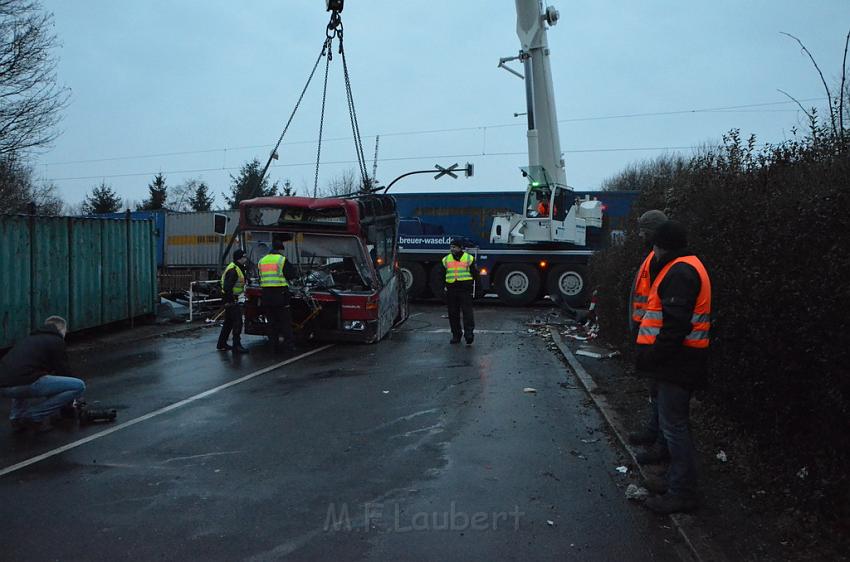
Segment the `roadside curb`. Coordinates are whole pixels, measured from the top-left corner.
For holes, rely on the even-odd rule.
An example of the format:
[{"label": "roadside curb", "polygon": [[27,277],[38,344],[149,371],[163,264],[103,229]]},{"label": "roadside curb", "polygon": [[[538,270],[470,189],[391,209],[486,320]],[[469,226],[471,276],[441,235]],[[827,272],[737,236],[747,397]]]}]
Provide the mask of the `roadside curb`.
[{"label": "roadside curb", "polygon": [[[557,328],[549,327],[553,341],[566,359],[582,386],[604,418],[622,447],[626,451],[642,477],[646,479],[646,474],[643,468],[636,462],[635,452],[629,445],[624,436],[624,427],[619,417],[610,405],[605,397],[597,394],[597,385],[572,352],[564,343]],[[698,525],[693,516],[685,514],[671,514],[670,519],[694,557],[697,562],[728,562],[728,558],[718,551],[710,542],[706,534]]]}]

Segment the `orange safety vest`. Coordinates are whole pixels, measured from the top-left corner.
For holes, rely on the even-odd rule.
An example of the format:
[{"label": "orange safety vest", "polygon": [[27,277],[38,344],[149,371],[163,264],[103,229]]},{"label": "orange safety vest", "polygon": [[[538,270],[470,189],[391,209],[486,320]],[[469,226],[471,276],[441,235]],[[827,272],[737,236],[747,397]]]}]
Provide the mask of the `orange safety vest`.
[{"label": "orange safety vest", "polygon": [[632,320],[636,323],[640,323],[643,317],[645,308],[650,292],[651,287],[650,278],[650,266],[655,254],[652,250],[642,264],[636,275],[633,288],[631,308],[632,306]]},{"label": "orange safety vest", "polygon": [[672,266],[678,263],[685,263],[693,267],[700,276],[701,286],[691,319],[692,329],[682,342],[683,346],[691,348],[709,348],[709,339],[711,304],[711,283],[707,272],[701,261],[694,255],[677,258],[666,264],[652,284],[641,321],[636,344],[647,345],[653,345],[663,324],[662,302],[658,292],[658,287]]}]

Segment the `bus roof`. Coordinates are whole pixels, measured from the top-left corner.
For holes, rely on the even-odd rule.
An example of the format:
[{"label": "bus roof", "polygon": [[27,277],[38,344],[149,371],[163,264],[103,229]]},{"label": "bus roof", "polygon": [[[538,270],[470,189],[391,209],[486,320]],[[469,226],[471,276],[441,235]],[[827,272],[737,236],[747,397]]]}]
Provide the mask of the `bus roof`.
[{"label": "bus roof", "polygon": [[[319,216],[337,209],[344,209],[346,229],[352,233],[358,232],[361,227],[377,222],[390,220],[395,222],[397,216],[395,199],[388,195],[359,195],[349,198],[321,198],[299,197],[263,197],[240,201],[240,218],[244,225],[246,217],[245,210],[259,207],[297,209],[316,214],[312,216]],[[320,225],[307,221],[302,226],[309,230],[311,226],[322,228]],[[291,223],[296,221],[287,221],[287,225],[281,224],[279,226],[297,227]],[[336,220],[332,222],[342,227]]]}]

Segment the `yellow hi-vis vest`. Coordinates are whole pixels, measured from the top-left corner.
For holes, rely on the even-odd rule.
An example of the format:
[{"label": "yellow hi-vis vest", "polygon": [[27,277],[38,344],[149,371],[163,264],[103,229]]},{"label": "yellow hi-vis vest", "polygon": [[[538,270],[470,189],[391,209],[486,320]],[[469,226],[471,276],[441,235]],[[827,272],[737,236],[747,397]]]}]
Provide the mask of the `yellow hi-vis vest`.
[{"label": "yellow hi-vis vest", "polygon": [[286,260],[285,256],[279,254],[269,253],[260,260],[258,265],[260,276],[260,283],[261,287],[288,287],[288,283],[283,273],[284,265]]},{"label": "yellow hi-vis vest", "polygon": [[232,291],[234,295],[238,295],[242,293],[244,289],[245,282],[245,278],[243,273],[241,269],[233,262],[231,262],[224,271],[221,278],[220,283],[222,290],[224,289],[225,277],[231,269],[235,269],[237,274],[237,280],[234,286]]},{"label": "yellow hi-vis vest", "polygon": [[446,275],[445,282],[450,284],[456,281],[469,281],[473,280],[471,272],[471,266],[474,260],[472,256],[465,252],[458,261],[450,254],[443,258],[442,263],[446,270]]}]

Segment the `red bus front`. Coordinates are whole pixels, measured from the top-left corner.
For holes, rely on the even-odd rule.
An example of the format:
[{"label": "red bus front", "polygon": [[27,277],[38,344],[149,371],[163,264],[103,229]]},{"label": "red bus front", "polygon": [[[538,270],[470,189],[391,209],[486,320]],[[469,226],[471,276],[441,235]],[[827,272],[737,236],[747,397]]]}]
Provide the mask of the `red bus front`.
[{"label": "red bus front", "polygon": [[[286,259],[298,269],[297,279],[289,279],[294,332],[299,340],[375,342],[383,338],[395,324],[407,318],[407,299],[397,266],[397,242],[398,220],[393,197],[372,195],[348,199],[284,197],[259,198],[240,202],[240,242],[253,266],[269,251],[274,240],[284,240]],[[246,289],[245,330],[247,334],[266,335],[266,324],[256,269],[251,267]]]}]

